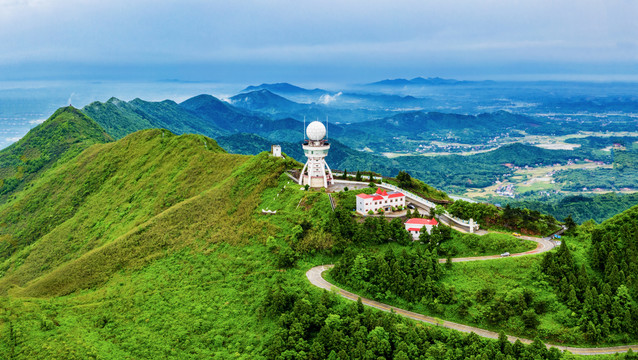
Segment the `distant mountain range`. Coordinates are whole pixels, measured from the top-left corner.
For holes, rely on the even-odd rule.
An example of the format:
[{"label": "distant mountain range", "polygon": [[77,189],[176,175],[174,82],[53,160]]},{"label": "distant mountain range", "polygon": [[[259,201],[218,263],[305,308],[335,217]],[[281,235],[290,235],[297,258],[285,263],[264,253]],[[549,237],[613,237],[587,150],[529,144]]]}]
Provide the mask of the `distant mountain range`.
[{"label": "distant mountain range", "polygon": [[[354,148],[368,148],[378,151],[402,150],[403,142],[398,137],[415,140],[426,141],[452,137],[462,141],[491,138],[500,134],[514,131],[538,127],[544,123],[538,119],[503,111],[474,115],[467,115],[417,111],[379,113],[379,118],[373,118],[374,111],[334,109],[320,104],[300,104],[264,89],[236,95],[230,98],[230,103],[222,101],[210,95],[198,95],[179,104],[172,101],[149,102],[138,99],[127,102],[111,97],[106,103],[94,102],[82,110],[116,139],[134,131],[151,128],[165,128],[177,134],[197,133],[216,138],[241,133],[253,133],[275,142],[296,142],[303,139],[303,117],[309,121],[330,119],[329,138],[341,141]],[[374,119],[349,124],[334,124],[335,119],[366,114]],[[416,101],[415,98],[386,95],[373,95],[404,102]]]},{"label": "distant mountain range", "polygon": [[308,107],[301,104],[291,101],[266,89],[262,89],[238,94],[230,98],[230,102],[235,106],[249,110],[270,113],[279,113],[289,111],[299,110]]},{"label": "distant mountain range", "polygon": [[394,86],[417,85],[448,85],[461,83],[462,81],[457,80],[453,79],[444,79],[439,77],[429,78],[417,77],[410,80],[401,78],[395,79],[388,79],[380,81],[367,84],[367,85],[376,86],[382,85],[383,86]]},{"label": "distant mountain range", "polygon": [[313,89],[307,89],[303,88],[287,83],[281,83],[267,84],[266,83],[256,86],[248,86],[240,92],[250,92],[260,90],[268,90],[272,92],[279,93],[293,93],[313,95],[319,95],[330,94],[329,91],[317,88]]}]

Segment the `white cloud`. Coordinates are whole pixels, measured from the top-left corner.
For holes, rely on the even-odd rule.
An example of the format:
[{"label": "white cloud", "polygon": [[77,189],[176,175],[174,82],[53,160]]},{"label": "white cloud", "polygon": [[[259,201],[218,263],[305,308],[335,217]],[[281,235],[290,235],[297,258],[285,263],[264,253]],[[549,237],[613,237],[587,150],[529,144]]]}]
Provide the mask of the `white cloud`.
[{"label": "white cloud", "polygon": [[16,137],[7,137],[5,138],[5,142],[9,143],[13,143],[19,141],[22,137],[23,136],[18,136]]},{"label": "white cloud", "polygon": [[322,95],[319,99],[319,103],[326,105],[337,100],[338,97],[342,95],[342,91],[337,93],[333,95],[327,94]]}]

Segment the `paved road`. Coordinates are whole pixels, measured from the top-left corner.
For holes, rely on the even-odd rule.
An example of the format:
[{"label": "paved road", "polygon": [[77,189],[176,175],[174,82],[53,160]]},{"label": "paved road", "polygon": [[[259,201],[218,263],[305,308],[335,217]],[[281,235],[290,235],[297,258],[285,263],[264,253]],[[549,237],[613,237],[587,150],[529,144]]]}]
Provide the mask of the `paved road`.
[{"label": "paved road", "polygon": [[[533,241],[537,243],[537,247],[535,249],[525,252],[521,253],[511,254],[510,257],[516,257],[529,255],[542,253],[550,250],[554,248],[555,246],[554,242],[548,240],[552,237],[539,238],[524,236],[520,236],[521,239]],[[500,255],[493,255],[489,256],[464,257],[460,258],[453,258],[451,262],[481,261],[482,260],[499,259],[504,258]],[[440,259],[439,262],[442,263],[446,262],[446,259]]]},{"label": "paved road", "polygon": [[[402,316],[427,323],[469,333],[473,332],[480,336],[494,339],[498,339],[499,334],[495,332],[462,324],[452,322],[412,312],[369,299],[365,298],[361,298],[363,304],[380,310],[389,312],[392,310],[396,313]],[[307,271],[306,275],[311,284],[329,291],[335,291],[341,296],[350,300],[357,301],[359,296],[335,286],[325,280],[322,275],[324,271],[333,267],[335,265],[324,265],[315,267]],[[638,351],[638,345],[627,345],[612,347],[590,348],[581,348],[547,344],[547,347],[555,347],[562,351],[569,351],[574,354],[585,355],[594,355],[620,353],[628,351],[630,348],[634,351]],[[546,238],[521,237],[521,238],[537,242],[538,244],[536,249],[527,252],[510,255],[513,257],[540,253],[551,250],[554,246],[554,243],[550,241],[550,237]],[[453,258],[452,262],[475,261],[497,259],[502,257],[499,255],[490,256],[457,258]],[[530,345],[531,340],[507,335],[510,342],[514,342],[517,340]],[[445,262],[445,259],[440,259],[439,262]]]}]

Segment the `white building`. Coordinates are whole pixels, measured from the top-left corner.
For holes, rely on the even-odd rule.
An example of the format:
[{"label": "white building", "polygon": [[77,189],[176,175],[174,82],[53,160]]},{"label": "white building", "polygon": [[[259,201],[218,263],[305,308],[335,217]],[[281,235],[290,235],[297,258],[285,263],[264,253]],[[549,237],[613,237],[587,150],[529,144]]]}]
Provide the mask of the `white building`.
[{"label": "white building", "polygon": [[283,157],[282,154],[281,150],[281,146],[279,145],[271,145],[271,155],[275,157]]},{"label": "white building", "polygon": [[327,133],[326,128],[320,121],[312,121],[306,129],[306,134],[308,139],[304,141],[303,146],[304,153],[308,159],[301,172],[299,180],[300,185],[308,185],[313,188],[320,187],[327,187],[333,183],[333,175],[325,160],[331,145],[325,138]]},{"label": "white building", "polygon": [[439,225],[436,219],[412,218],[407,220],[404,224],[406,229],[412,236],[414,240],[418,240],[420,235],[421,230],[425,227],[426,231],[431,235],[432,228]]},{"label": "white building", "polygon": [[405,206],[405,194],[398,192],[394,192],[388,193],[380,188],[378,188],[375,194],[371,195],[367,194],[358,194],[356,197],[356,211],[361,214],[366,214],[371,210],[376,213],[381,208],[388,212],[392,207]]}]

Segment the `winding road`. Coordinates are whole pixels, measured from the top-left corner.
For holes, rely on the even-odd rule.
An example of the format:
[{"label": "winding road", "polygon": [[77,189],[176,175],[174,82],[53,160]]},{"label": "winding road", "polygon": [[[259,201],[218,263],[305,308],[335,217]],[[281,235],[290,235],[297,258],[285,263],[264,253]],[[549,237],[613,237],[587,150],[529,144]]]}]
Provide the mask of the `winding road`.
[{"label": "winding road", "polygon": [[[334,291],[345,298],[356,302],[360,297],[363,304],[387,312],[393,311],[397,314],[411,319],[468,333],[473,332],[480,336],[494,339],[498,339],[499,334],[495,332],[475,327],[443,320],[409,311],[376,301],[361,297],[355,294],[342,289],[326,281],[322,276],[323,272],[335,266],[331,264],[314,267],[307,271],[306,275],[311,284],[329,291]],[[546,344],[548,348],[554,347],[562,351],[568,351],[574,354],[583,355],[594,355],[609,354],[625,352],[629,350],[638,351],[638,345],[626,345],[611,347],[587,348],[570,347],[550,344]],[[536,249],[522,253],[512,254],[511,257],[524,256],[533,254],[537,254],[551,250],[556,245],[549,239],[552,237],[542,238],[537,238],[522,236],[522,239],[534,241],[538,244]],[[453,258],[451,262],[476,261],[498,259],[503,258],[499,255],[488,256],[457,258]],[[530,344],[531,340],[508,335],[508,340],[512,342],[519,340],[523,343]],[[445,262],[445,259],[440,259],[439,262]]]}]

